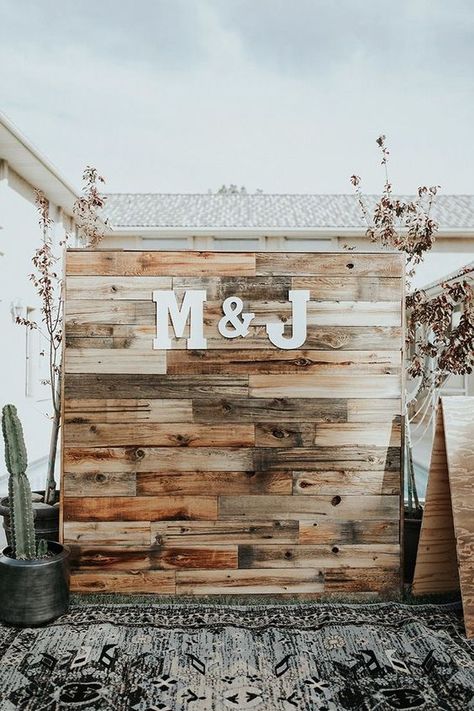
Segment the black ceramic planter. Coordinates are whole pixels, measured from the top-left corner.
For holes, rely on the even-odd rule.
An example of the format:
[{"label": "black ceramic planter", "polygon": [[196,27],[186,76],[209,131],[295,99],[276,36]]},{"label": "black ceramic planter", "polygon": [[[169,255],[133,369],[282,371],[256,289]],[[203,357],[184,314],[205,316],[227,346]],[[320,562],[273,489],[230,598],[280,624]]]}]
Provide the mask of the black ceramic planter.
[{"label": "black ceramic planter", "polygon": [[5,548],[0,555],[0,619],[7,624],[23,627],[31,627],[44,624],[58,617],[67,611],[69,600],[69,550],[58,543],[48,541],[48,551],[54,555],[43,559],[31,560],[19,560],[9,557],[11,551],[10,547]]},{"label": "black ceramic planter", "polygon": [[[50,541],[59,541],[59,506],[43,506],[39,507],[33,504],[34,514],[34,522],[36,537],[38,540],[42,539]],[[9,504],[8,496],[0,499],[0,515],[3,516],[3,525],[8,546],[12,544],[11,537],[11,528]],[[36,491],[35,493],[44,496],[44,491]],[[57,500],[59,500],[59,490],[56,493]]]}]

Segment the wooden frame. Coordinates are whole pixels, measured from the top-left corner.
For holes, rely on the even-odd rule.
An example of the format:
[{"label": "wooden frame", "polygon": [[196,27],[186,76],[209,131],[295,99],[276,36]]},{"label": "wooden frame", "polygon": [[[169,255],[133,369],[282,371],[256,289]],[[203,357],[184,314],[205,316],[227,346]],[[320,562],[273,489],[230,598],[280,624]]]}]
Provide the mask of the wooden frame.
[{"label": "wooden frame", "polygon": [[[400,526],[402,435],[402,374],[404,275],[403,256],[391,253],[270,253],[162,252],[68,250],[66,262],[66,287],[62,501],[64,542],[73,549],[73,591],[95,590],[190,594],[251,593],[330,595],[353,593],[365,596],[392,594],[400,590]],[[207,350],[187,350],[185,339],[174,339],[171,351],[152,350],[156,311],[151,296],[154,289],[174,289],[178,297],[186,289],[206,289],[208,301],[204,313]],[[288,290],[310,289],[307,341],[300,350],[278,350],[265,337],[265,319],[288,319]],[[225,340],[215,328],[223,299],[235,294],[257,315],[248,337]]]}]

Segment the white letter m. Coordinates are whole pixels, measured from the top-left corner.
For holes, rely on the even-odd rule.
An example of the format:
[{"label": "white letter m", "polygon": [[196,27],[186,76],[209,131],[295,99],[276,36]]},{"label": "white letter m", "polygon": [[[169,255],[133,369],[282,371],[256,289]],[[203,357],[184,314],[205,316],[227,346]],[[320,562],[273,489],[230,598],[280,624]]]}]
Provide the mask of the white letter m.
[{"label": "white letter m", "polygon": [[180,309],[174,291],[168,290],[153,291],[153,300],[156,304],[156,320],[157,332],[153,342],[153,348],[169,350],[173,347],[169,333],[169,318],[173,326],[176,338],[183,337],[187,321],[190,320],[190,331],[187,343],[187,349],[204,349],[208,346],[203,334],[203,305],[206,299],[206,290],[193,290],[185,291]]}]

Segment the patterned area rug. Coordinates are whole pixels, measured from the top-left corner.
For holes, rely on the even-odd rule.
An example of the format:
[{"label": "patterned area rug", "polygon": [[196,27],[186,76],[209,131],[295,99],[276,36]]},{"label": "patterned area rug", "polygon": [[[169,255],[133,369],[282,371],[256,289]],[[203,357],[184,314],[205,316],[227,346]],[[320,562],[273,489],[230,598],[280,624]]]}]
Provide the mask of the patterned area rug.
[{"label": "patterned area rug", "polygon": [[408,606],[392,603],[357,606],[316,604],[255,606],[251,607],[191,604],[167,605],[95,605],[74,607],[67,615],[46,628],[18,630],[0,627],[0,707],[2,711],[27,710],[56,711],[62,709],[133,711],[300,711],[426,709],[474,709],[474,648],[465,639],[458,609],[454,606]]}]

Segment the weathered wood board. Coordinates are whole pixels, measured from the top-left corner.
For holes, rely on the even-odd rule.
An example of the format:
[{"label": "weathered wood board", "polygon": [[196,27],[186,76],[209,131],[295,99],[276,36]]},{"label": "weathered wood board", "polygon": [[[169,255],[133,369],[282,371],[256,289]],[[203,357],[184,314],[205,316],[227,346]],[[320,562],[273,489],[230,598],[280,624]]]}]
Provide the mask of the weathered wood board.
[{"label": "weathered wood board", "polygon": [[437,419],[424,516],[421,530],[419,550],[416,563],[413,590],[415,594],[444,592],[461,589],[466,633],[468,637],[474,637],[474,497],[473,488],[474,466],[474,397],[451,396],[442,398],[437,413]]},{"label": "weathered wood board", "polygon": [[[167,594],[260,593],[314,596],[348,594],[373,595],[396,593],[400,587],[400,525],[404,263],[401,255],[389,253],[231,253],[68,250],[66,264],[65,349],[63,381],[62,528],[64,542],[72,548],[72,588],[77,591],[148,592]],[[153,291],[173,290],[179,303],[188,290],[205,290],[203,334],[207,340],[207,349],[188,349],[189,323],[178,338],[170,326],[171,349],[154,350],[157,322]],[[266,323],[285,323],[285,338],[294,328],[289,290],[309,290],[306,340],[298,349],[280,349],[268,340]],[[243,300],[243,311],[255,314],[246,336],[224,338],[219,329],[223,300],[235,296]]]}]

